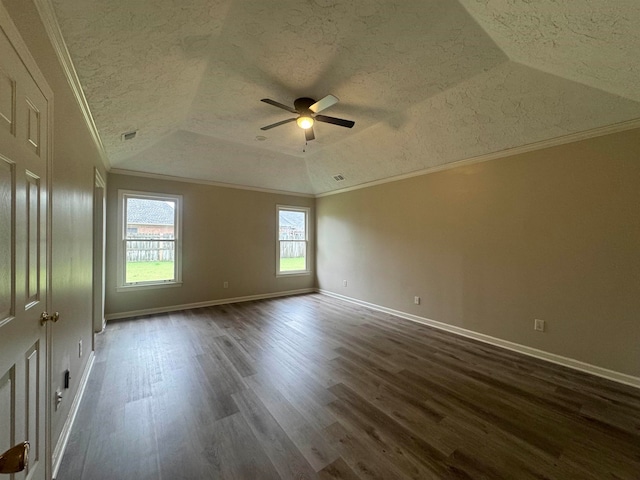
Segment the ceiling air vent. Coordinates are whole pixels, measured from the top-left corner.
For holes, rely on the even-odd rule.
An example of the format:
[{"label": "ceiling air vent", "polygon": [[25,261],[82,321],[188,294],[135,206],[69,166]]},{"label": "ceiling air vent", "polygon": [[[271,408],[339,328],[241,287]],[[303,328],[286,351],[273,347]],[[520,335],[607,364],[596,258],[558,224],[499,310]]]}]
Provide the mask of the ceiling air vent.
[{"label": "ceiling air vent", "polygon": [[129,132],[123,133],[121,136],[122,141],[126,141],[131,140],[135,138],[137,134],[137,131],[131,131]]},{"label": "ceiling air vent", "polygon": [[345,177],[341,174],[336,174],[338,175],[334,175],[333,178],[335,181],[340,182],[345,180]]}]

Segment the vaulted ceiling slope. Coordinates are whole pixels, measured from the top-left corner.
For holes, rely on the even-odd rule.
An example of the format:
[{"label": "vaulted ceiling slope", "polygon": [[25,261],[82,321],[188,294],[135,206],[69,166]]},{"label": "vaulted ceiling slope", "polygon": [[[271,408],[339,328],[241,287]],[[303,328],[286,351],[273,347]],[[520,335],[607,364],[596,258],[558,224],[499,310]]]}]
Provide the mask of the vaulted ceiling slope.
[{"label": "vaulted ceiling slope", "polygon": [[[318,194],[640,118],[640,3],[636,0],[276,0],[53,0],[55,12],[107,153],[113,168],[294,192]],[[316,139],[305,145],[303,132],[293,122],[264,132],[259,128],[293,116],[259,100],[266,97],[290,105],[302,95],[318,99],[331,92],[342,101],[325,111],[327,115],[356,120],[353,130],[323,123],[315,126]],[[122,133],[137,130],[137,138],[123,142]],[[332,176],[342,174],[346,179],[338,184]]]}]

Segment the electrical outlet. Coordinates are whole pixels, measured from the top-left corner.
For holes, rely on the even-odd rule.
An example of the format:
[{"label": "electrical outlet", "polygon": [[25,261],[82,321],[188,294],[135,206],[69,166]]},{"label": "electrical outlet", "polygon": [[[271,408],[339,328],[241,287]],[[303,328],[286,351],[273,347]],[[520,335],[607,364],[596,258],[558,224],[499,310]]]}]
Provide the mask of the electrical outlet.
[{"label": "electrical outlet", "polygon": [[415,296],[414,299],[414,304],[419,305],[421,300],[419,296]]},{"label": "electrical outlet", "polygon": [[540,319],[535,319],[534,322],[534,330],[544,332],[545,330],[545,321]]},{"label": "electrical outlet", "polygon": [[81,358],[83,354],[83,343],[81,338],[78,343],[78,354],[79,358]]},{"label": "electrical outlet", "polygon": [[347,287],[347,280],[343,280],[343,287]]},{"label": "electrical outlet", "polygon": [[229,283],[228,281],[224,281],[223,284],[223,288],[229,288]]}]

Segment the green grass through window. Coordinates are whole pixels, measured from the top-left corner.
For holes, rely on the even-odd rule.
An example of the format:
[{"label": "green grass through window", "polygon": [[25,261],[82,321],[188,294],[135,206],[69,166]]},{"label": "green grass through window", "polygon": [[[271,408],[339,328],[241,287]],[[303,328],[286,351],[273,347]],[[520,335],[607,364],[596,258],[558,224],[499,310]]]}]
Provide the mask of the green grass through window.
[{"label": "green grass through window", "polygon": [[[126,268],[126,283],[153,281],[171,280],[174,279],[174,262],[128,262]],[[305,257],[298,257],[294,258],[280,258],[280,270],[285,272],[290,271],[298,271],[305,270]]]},{"label": "green grass through window", "polygon": [[126,283],[151,281],[174,280],[174,262],[128,262],[126,266]]},{"label": "green grass through window", "polygon": [[294,258],[280,258],[280,271],[294,271],[305,270],[305,257],[296,257]]}]

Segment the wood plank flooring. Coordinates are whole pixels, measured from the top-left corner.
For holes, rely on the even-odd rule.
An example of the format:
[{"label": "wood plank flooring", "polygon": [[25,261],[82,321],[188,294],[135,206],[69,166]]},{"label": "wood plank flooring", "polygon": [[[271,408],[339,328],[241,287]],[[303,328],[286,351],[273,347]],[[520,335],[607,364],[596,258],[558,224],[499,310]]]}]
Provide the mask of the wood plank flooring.
[{"label": "wood plank flooring", "polygon": [[640,479],[640,391],[321,295],[307,295],[190,310],[109,323],[107,331],[97,337],[96,361],[56,480],[299,479],[344,480],[405,479]]}]

